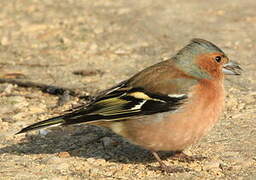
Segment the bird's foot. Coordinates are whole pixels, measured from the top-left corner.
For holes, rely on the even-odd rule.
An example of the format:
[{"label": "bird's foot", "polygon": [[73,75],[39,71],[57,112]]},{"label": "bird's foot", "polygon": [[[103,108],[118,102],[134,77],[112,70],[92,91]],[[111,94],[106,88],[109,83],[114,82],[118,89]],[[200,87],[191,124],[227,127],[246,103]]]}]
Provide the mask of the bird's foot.
[{"label": "bird's foot", "polygon": [[172,156],[171,157],[172,160],[177,160],[181,162],[186,162],[188,163],[198,161],[202,161],[206,159],[206,157],[202,156],[198,155],[200,156],[190,156],[182,152],[174,152],[176,153]]},{"label": "bird's foot", "polygon": [[190,171],[190,169],[181,167],[175,167],[167,166],[161,159],[157,153],[158,152],[152,151],[153,156],[154,156],[159,163],[160,166],[156,167],[149,167],[150,170],[161,170],[162,172],[169,173],[179,173],[186,172]]}]

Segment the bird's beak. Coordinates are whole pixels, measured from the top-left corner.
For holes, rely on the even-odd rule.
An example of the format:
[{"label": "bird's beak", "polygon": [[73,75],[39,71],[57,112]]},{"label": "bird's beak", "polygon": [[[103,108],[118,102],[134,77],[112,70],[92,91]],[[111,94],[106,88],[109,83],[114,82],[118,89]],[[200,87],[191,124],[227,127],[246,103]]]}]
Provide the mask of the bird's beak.
[{"label": "bird's beak", "polygon": [[223,65],[223,73],[227,75],[240,75],[242,70],[242,69],[237,62],[233,61],[229,61],[228,63]]}]

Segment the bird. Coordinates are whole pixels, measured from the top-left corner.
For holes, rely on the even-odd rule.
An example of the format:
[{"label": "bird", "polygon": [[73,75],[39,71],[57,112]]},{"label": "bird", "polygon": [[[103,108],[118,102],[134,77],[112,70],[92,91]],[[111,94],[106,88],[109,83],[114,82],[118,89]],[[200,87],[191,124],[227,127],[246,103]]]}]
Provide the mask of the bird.
[{"label": "bird", "polygon": [[173,56],[152,66],[148,67],[129,78],[110,88],[101,92],[90,102],[79,107],[79,108],[65,114],[35,123],[20,130],[17,134],[24,133],[32,130],[60,125],[64,126],[81,123],[109,128],[115,133],[127,139],[133,144],[140,146],[150,151],[159,163],[161,169],[166,172],[176,172],[175,167],[169,166],[163,162],[158,153],[160,151],[166,151],[182,153],[184,149],[198,142],[214,125],[218,120],[222,112],[224,106],[225,92],[223,83],[225,75],[240,75],[242,70],[238,63],[229,59],[221,49],[211,42],[200,38],[194,38]]}]

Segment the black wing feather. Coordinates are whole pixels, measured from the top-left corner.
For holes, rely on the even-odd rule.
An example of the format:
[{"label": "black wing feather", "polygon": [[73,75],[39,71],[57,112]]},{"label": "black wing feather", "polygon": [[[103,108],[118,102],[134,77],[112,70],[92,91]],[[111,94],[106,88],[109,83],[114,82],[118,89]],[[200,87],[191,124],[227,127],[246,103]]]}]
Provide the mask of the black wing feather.
[{"label": "black wing feather", "polygon": [[[149,115],[157,113],[177,110],[185,101],[188,97],[186,95],[175,97],[159,94],[155,94],[147,92],[141,88],[134,88],[127,91],[123,91],[121,90],[117,93],[116,91],[108,94],[108,98],[104,97],[98,99],[84,109],[79,110],[63,116],[67,120],[65,124],[71,124],[84,122],[103,121],[112,121],[128,119],[135,116]],[[100,103],[105,100],[114,99],[112,98],[117,98],[126,102],[121,104],[115,112],[109,113],[106,109],[106,113],[104,113],[105,104]],[[134,96],[133,93],[141,93],[149,97],[148,99],[140,98]],[[146,101],[139,107],[141,108],[132,110],[137,104],[138,106],[141,102]],[[101,111],[101,114],[96,112]],[[121,111],[125,109],[127,111]]]}]

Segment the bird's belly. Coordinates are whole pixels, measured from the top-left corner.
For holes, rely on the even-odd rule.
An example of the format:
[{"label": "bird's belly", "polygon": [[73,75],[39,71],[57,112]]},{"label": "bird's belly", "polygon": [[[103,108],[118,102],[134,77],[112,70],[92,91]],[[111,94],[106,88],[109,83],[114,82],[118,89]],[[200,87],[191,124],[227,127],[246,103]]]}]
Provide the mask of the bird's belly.
[{"label": "bird's belly", "polygon": [[206,108],[201,108],[204,110],[200,110],[199,103],[198,108],[188,107],[192,110],[178,113],[161,113],[146,117],[146,118],[127,121],[124,123],[118,125],[118,129],[121,130],[119,133],[128,139],[132,142],[145,148],[156,151],[173,151],[182,150],[188,146],[195,143],[204,135],[211,129],[218,119],[222,108],[222,106],[217,106],[213,102],[212,104],[208,104]]}]

